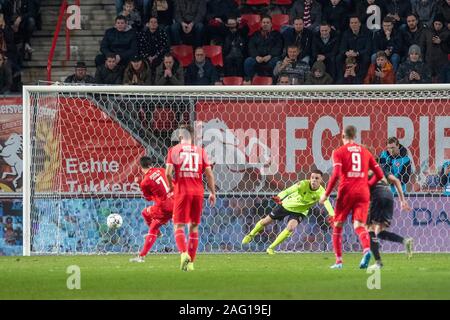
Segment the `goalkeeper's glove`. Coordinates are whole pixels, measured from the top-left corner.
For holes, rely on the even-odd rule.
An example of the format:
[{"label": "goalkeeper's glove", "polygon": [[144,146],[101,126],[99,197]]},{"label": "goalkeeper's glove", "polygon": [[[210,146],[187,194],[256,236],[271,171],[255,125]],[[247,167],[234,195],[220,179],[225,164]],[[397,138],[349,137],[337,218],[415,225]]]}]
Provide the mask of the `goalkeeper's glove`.
[{"label": "goalkeeper's glove", "polygon": [[276,204],[281,205],[282,203],[282,199],[281,201],[280,197],[276,196],[273,196],[272,199]]}]

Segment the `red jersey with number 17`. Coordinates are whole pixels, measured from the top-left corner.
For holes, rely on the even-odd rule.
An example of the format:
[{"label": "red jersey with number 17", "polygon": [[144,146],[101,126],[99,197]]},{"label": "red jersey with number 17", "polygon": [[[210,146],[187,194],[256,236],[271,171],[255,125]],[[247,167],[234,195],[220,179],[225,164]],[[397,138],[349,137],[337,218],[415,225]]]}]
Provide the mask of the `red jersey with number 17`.
[{"label": "red jersey with number 17", "polygon": [[179,144],[170,148],[167,155],[166,164],[170,164],[174,166],[175,178],[176,182],[174,185],[174,195],[182,194],[203,196],[204,190],[202,175],[206,167],[210,167],[209,161],[205,150],[201,147],[189,144]]},{"label": "red jersey with number 17", "polygon": [[[358,194],[369,195],[370,193],[368,182],[368,172],[369,168],[374,172],[379,170],[381,171],[372,154],[367,149],[360,145],[355,143],[348,143],[335,150],[333,153],[333,175],[327,187],[326,193],[327,197],[331,192],[339,177],[340,181],[338,189],[338,196],[346,195],[350,197],[353,195]],[[340,177],[335,176],[335,172],[340,172]],[[340,170],[336,168],[340,166]]]},{"label": "red jersey with number 17", "polygon": [[145,199],[149,201],[154,201],[157,205],[160,204],[168,198],[168,193],[169,189],[165,174],[165,168],[150,168],[148,172],[145,175],[143,179],[140,183],[140,188]]}]

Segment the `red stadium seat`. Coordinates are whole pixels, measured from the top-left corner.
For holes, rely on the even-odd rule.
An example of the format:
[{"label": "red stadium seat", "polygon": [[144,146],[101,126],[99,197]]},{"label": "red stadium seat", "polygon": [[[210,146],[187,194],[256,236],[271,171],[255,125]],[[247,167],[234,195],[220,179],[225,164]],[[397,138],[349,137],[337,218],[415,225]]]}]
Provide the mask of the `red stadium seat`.
[{"label": "red stadium seat", "polygon": [[259,76],[257,75],[253,77],[251,84],[254,85],[271,85],[273,84],[273,80],[272,77],[264,76]]},{"label": "red stadium seat", "polygon": [[193,47],[188,45],[175,45],[171,46],[171,51],[174,57],[176,58],[183,68],[187,67],[188,65],[192,63],[194,58]]},{"label": "red stadium seat", "polygon": [[292,4],[292,0],[272,0],[275,2],[272,2],[276,5],[290,5]]},{"label": "red stadium seat", "polygon": [[247,25],[249,29],[248,36],[250,36],[254,33],[260,30],[261,26],[261,16],[257,14],[242,14],[241,17],[241,23],[243,24],[247,24]]},{"label": "red stadium seat", "polygon": [[228,76],[223,78],[223,84],[226,85],[242,85],[243,83],[243,78],[238,76]]},{"label": "red stadium seat", "polygon": [[218,66],[223,67],[222,47],[217,45],[205,45],[203,47],[206,57],[208,57],[211,61],[214,66]]},{"label": "red stadium seat", "polygon": [[275,14],[271,16],[272,18],[272,29],[280,32],[282,26],[290,24],[289,23],[289,19],[290,19],[289,15],[285,14]]},{"label": "red stadium seat", "polygon": [[270,4],[270,0],[247,0],[246,3],[248,5],[268,5]]}]

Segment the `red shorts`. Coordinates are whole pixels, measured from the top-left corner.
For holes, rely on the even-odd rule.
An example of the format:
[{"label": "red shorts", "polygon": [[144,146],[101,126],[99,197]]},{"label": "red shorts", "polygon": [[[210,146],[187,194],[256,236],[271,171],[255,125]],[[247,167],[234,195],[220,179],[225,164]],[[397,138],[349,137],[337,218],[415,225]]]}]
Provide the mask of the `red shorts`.
[{"label": "red shorts", "polygon": [[175,196],[173,213],[173,220],[174,224],[184,224],[191,223],[200,224],[203,207],[203,196],[188,195],[184,194]]},{"label": "red shorts", "polygon": [[365,224],[367,220],[368,213],[370,202],[370,198],[365,196],[353,197],[347,197],[343,196],[337,198],[335,209],[335,216],[333,220],[336,222],[340,222],[344,223],[351,211],[352,213],[352,222],[357,221],[361,222]]},{"label": "red shorts", "polygon": [[161,225],[165,224],[172,218],[173,206],[173,199],[168,199],[156,205],[146,207],[141,213],[147,225],[150,227],[150,224],[155,220],[159,220]]}]

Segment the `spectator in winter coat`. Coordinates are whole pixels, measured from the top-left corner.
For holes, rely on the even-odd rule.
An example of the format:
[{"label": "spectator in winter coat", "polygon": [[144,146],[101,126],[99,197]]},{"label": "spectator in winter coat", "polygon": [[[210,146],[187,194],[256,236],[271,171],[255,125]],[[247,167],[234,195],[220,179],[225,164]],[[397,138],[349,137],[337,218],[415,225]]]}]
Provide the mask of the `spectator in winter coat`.
[{"label": "spectator in winter coat", "polygon": [[384,51],[378,51],[376,54],[376,61],[369,66],[368,72],[364,80],[364,84],[391,84],[395,83],[395,75],[393,67]]},{"label": "spectator in winter coat", "polygon": [[425,63],[430,67],[432,76],[434,81],[432,82],[442,81],[442,71],[445,67],[448,61],[448,55],[450,52],[450,31],[446,28],[444,24],[444,20],[443,16],[438,15],[434,19],[432,27],[425,32],[425,51],[424,55],[425,59]]},{"label": "spectator in winter coat", "polygon": [[174,22],[171,27],[171,45],[186,44],[196,47],[203,45],[204,29],[203,21],[206,19],[206,0],[175,0]]},{"label": "spectator in winter coat", "polygon": [[290,13],[290,20],[293,24],[294,19],[298,17],[302,18],[304,23],[304,27],[313,31],[318,31],[318,29],[322,19],[322,7],[317,1],[313,0],[298,0],[292,5]]},{"label": "spectator in winter coat", "polygon": [[155,85],[184,85],[184,74],[183,69],[170,53],[167,53],[164,57],[163,61],[160,66],[156,70],[155,81]]},{"label": "spectator in winter coat", "polygon": [[123,78],[123,84],[128,85],[152,85],[152,75],[151,70],[147,62],[143,58],[139,56],[134,56],[131,60],[125,70]]},{"label": "spectator in winter coat", "polygon": [[185,75],[185,85],[210,85],[221,84],[217,71],[212,63],[207,59],[204,51],[202,47],[197,47],[194,53],[195,57],[193,63],[188,66]]},{"label": "spectator in winter coat", "polygon": [[100,50],[102,54],[96,57],[96,65],[98,66],[103,64],[107,56],[114,54],[116,58],[116,63],[121,65],[126,66],[132,57],[137,54],[137,47],[136,32],[126,23],[126,18],[122,16],[118,16],[115,20],[115,27],[106,30],[105,35],[101,42]]},{"label": "spectator in winter coat", "polygon": [[122,84],[123,74],[123,67],[117,64],[116,59],[116,55],[112,54],[109,54],[106,59],[103,65],[97,67],[95,78],[97,84],[107,84],[111,85],[118,84]]},{"label": "spectator in winter coat", "polygon": [[95,78],[90,75],[87,74],[87,70],[86,65],[84,62],[77,62],[76,66],[75,67],[75,73],[67,77],[64,82],[66,83],[79,84],[91,84],[95,83]]},{"label": "spectator in winter coat", "polygon": [[164,29],[159,27],[157,19],[152,16],[143,31],[137,34],[138,54],[146,60],[150,67],[153,72],[161,63],[165,54],[170,51],[169,45],[169,41],[168,36]]},{"label": "spectator in winter coat", "polygon": [[285,74],[289,75],[289,79],[291,84],[305,84],[307,78],[309,74],[310,70],[309,64],[299,59],[299,48],[295,45],[290,45],[287,50],[287,54],[285,58],[277,62],[273,73],[276,78],[281,74]]},{"label": "spectator in winter coat", "polygon": [[396,78],[396,82],[401,84],[405,84],[410,83],[410,84],[417,83],[431,83],[431,71],[429,67],[422,61],[420,47],[417,45],[412,45],[409,50],[408,54],[408,58],[405,62],[401,64],[397,72]]},{"label": "spectator in winter coat", "polygon": [[272,20],[270,16],[265,16],[262,20],[262,25],[261,30],[253,34],[249,42],[249,56],[244,63],[244,70],[247,79],[252,79],[255,74],[267,76],[272,76],[274,67],[282,55],[283,47],[283,40],[281,34],[277,31],[272,30]]},{"label": "spectator in winter coat", "polygon": [[331,27],[326,21],[320,24],[319,33],[313,37],[312,45],[311,54],[312,61],[323,61],[326,67],[326,72],[329,73],[334,80],[336,79],[336,57],[338,53],[339,47],[339,38],[336,32],[332,31]]},{"label": "spectator in winter coat", "polygon": [[326,72],[326,68],[324,63],[321,61],[316,61],[313,65],[309,74],[306,81],[306,84],[311,85],[323,85],[332,84],[333,82],[333,78]]}]

